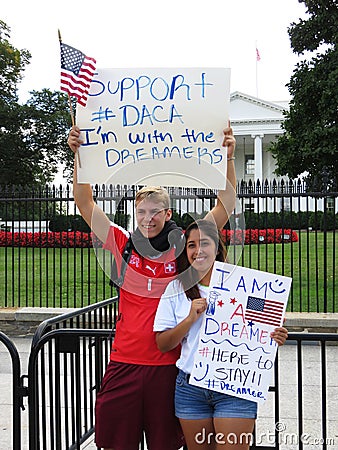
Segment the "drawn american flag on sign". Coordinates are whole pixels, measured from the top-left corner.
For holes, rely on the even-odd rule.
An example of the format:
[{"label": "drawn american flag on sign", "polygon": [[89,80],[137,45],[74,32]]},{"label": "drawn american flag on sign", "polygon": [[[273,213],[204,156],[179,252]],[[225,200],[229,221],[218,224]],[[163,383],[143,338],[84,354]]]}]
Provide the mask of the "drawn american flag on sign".
[{"label": "drawn american flag on sign", "polygon": [[61,90],[68,93],[70,95],[76,97],[79,104],[83,106],[86,106],[90,86],[96,67],[96,61],[94,58],[88,57],[80,51],[61,42],[60,44],[61,60]]},{"label": "drawn american flag on sign", "polygon": [[280,326],[283,314],[284,303],[278,301],[259,298],[257,297],[249,296],[247,302],[245,314],[245,320],[249,320],[274,326]]}]

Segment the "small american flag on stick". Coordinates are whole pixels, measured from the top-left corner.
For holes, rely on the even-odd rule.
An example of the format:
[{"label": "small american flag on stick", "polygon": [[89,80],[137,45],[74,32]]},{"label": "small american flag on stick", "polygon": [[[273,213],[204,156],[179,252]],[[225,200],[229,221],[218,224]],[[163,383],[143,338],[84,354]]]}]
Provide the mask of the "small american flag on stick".
[{"label": "small american flag on stick", "polygon": [[82,106],[86,106],[90,85],[95,72],[96,64],[96,59],[87,56],[80,51],[72,47],[61,42],[60,39],[61,65],[61,90],[77,98],[77,102]]}]

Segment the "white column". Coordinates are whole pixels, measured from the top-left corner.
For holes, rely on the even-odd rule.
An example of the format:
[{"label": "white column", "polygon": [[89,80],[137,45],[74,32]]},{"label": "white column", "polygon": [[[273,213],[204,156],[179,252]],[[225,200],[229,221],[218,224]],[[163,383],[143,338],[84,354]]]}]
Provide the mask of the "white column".
[{"label": "white column", "polygon": [[254,135],[250,136],[254,139],[254,149],[255,171],[255,180],[256,182],[258,178],[262,183],[263,179],[263,167],[262,163],[263,141],[263,134],[259,134],[261,135]]}]

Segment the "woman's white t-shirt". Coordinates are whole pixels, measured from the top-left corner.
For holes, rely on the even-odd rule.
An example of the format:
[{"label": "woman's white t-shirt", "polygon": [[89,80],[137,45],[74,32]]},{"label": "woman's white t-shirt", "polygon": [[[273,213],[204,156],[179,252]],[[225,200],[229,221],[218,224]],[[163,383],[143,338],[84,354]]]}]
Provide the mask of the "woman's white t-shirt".
[{"label": "woman's white t-shirt", "polygon": [[[163,331],[174,328],[188,316],[191,306],[191,300],[187,298],[181,283],[177,279],[170,282],[167,287],[160,300],[155,317],[154,326],[153,328],[155,332]],[[178,368],[189,374],[193,371],[194,357],[198,347],[200,331],[204,315],[203,313],[191,327],[189,331],[183,339],[181,343],[182,347],[180,357],[176,363]],[[207,298],[209,287],[198,284],[201,296]]]}]

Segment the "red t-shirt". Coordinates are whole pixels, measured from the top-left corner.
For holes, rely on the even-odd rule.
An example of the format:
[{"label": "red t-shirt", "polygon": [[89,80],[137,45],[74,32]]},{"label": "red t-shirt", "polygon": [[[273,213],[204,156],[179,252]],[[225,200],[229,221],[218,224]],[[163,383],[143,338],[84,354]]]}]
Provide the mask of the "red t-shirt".
[{"label": "red t-shirt", "polygon": [[[133,251],[126,271],[123,285],[120,290],[119,311],[115,336],[110,357],[112,361],[144,365],[166,365],[175,364],[180,354],[180,346],[166,353],[160,352],[157,347],[153,330],[154,318],[160,298],[169,282],[176,277],[176,269],[175,250],[173,249],[156,258],[145,258]],[[117,267],[120,268],[122,258],[121,254],[130,235],[127,231],[114,224],[110,228],[106,243],[103,248],[112,252],[116,259]]]}]

